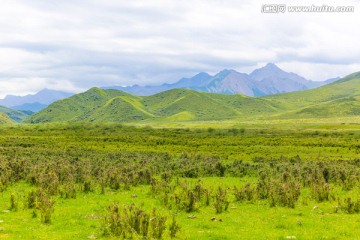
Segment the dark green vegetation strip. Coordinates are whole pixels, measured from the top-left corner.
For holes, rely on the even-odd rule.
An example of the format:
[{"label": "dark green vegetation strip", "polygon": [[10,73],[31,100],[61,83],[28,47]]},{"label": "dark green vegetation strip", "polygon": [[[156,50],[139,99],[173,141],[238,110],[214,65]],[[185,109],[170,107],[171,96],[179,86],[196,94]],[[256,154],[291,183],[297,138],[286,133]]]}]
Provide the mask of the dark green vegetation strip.
[{"label": "dark green vegetation strip", "polygon": [[343,239],[356,238],[360,233],[356,226],[360,210],[359,190],[360,184],[359,133],[351,130],[335,131],[286,130],[226,129],[164,129],[138,128],[114,124],[100,125],[63,124],[59,125],[39,125],[33,126],[17,125],[0,128],[0,238],[21,239],[57,239],[122,238],[205,239],[304,239]]}]

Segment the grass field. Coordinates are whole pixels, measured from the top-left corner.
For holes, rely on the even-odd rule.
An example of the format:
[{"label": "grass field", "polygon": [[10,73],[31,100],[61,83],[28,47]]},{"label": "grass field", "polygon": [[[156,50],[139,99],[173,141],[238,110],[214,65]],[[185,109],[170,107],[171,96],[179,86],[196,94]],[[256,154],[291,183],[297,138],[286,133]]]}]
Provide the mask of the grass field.
[{"label": "grass field", "polygon": [[[162,229],[161,239],[357,239],[360,234],[359,226],[360,200],[359,192],[360,182],[360,131],[357,118],[339,118],[325,121],[310,119],[295,123],[289,120],[257,120],[250,122],[223,122],[218,129],[219,123],[213,122],[188,123],[177,128],[165,124],[152,128],[148,126],[130,126],[115,124],[57,124],[0,126],[0,239],[118,239],[122,237],[137,239],[153,239],[157,230]],[[174,217],[179,228],[173,237],[169,234]],[[124,210],[133,204],[141,210],[134,215]],[[165,229],[154,223],[166,216]],[[136,229],[136,221],[144,224]],[[149,229],[144,238],[145,224]],[[119,209],[114,211],[114,202]]]}]

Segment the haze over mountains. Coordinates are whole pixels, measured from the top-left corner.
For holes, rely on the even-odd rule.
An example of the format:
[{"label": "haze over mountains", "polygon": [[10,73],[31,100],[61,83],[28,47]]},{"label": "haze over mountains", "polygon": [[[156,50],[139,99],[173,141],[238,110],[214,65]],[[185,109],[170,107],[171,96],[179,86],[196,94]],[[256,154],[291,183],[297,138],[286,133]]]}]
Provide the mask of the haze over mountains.
[{"label": "haze over mountains", "polygon": [[183,88],[206,92],[228,94],[243,94],[249,96],[261,96],[286,92],[290,92],[309,89],[321,86],[338,80],[338,78],[331,79],[321,82],[308,80],[294,73],[291,73],[284,71],[274,64],[269,62],[267,65],[248,74],[226,69],[213,76],[202,72],[190,78],[181,78],[178,82],[171,84],[164,84],[157,86],[142,86],[136,85],[124,87],[116,86],[103,87],[103,89],[116,89],[142,96],[150,95],[176,88]]},{"label": "haze over mountains", "polygon": [[185,89],[173,89],[149,96],[136,96],[120,90],[105,90],[98,88],[93,88],[83,93],[55,102],[43,110],[25,119],[25,123],[66,122],[123,122],[146,121],[160,121],[165,122],[224,120],[262,118],[266,119],[273,118],[279,119],[286,118],[315,118],[347,116],[360,116],[360,71],[330,84],[315,89],[260,97],[250,97],[238,94],[222,94],[208,93]]},{"label": "haze over mountains", "polygon": [[[309,89],[333,82],[340,78],[336,78],[322,82],[310,81],[296,74],[286,72],[282,70],[274,64],[270,63],[263,67],[255,70],[251,74],[241,73],[234,70],[224,70],[213,76],[206,73],[202,72],[190,78],[183,78],[176,82],[171,84],[165,83],[158,86],[142,86],[136,85],[125,87],[113,86],[101,88],[106,89],[118,89],[130,93],[142,96],[146,96],[177,88],[191,89],[196,91],[227,94],[243,94],[249,96],[261,96],[286,92],[290,92]],[[38,112],[46,107],[50,104],[58,100],[72,96],[74,93],[45,89],[33,95],[20,96],[8,95],[4,99],[0,99],[0,105],[17,110],[24,111]]]},{"label": "haze over mountains", "polygon": [[7,95],[4,99],[0,99],[0,105],[17,110],[22,110],[36,112],[41,110],[46,107],[50,104],[58,100],[69,97],[73,95],[73,93],[64,92],[55,90],[44,89],[39,92],[35,94],[31,95],[21,96]]}]

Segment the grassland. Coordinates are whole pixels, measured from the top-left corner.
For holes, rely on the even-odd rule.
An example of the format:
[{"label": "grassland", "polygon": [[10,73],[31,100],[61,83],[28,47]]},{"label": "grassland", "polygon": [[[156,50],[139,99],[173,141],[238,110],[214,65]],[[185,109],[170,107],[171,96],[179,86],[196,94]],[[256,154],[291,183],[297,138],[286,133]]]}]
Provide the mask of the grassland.
[{"label": "grassland", "polygon": [[[156,128],[115,124],[76,123],[68,124],[16,125],[0,126],[0,239],[116,239],[121,238],[115,230],[124,222],[123,209],[116,213],[112,207],[115,201],[120,209],[133,204],[143,210],[139,219],[146,220],[145,213],[155,219],[166,217],[165,229],[162,235],[162,239],[169,239],[173,215],[180,229],[173,239],[292,239],[356,239],[360,234],[357,227],[360,211],[359,193],[360,181],[359,174],[360,132],[358,118],[339,118],[326,121],[311,119],[295,122],[286,119],[269,121],[260,120],[248,122],[226,122],[216,129],[216,122],[189,123],[179,128]],[[132,228],[132,233],[125,238],[142,239],[141,234]],[[154,227],[150,227],[147,237],[153,239]],[[44,220],[46,210],[50,210],[50,222]],[[117,228],[109,219],[113,219],[117,224]],[[157,209],[153,216],[153,208]]]}]

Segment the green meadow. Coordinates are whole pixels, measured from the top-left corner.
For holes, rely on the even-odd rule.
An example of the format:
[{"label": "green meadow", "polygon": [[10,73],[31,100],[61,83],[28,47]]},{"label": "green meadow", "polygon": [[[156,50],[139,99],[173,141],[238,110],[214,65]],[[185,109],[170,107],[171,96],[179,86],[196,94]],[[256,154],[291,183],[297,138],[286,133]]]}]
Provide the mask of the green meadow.
[{"label": "green meadow", "polygon": [[357,239],[360,234],[360,191],[360,131],[358,118],[342,117],[344,118],[291,120],[285,119],[269,120],[237,121],[233,120],[162,123],[158,121],[134,124],[100,123],[53,123],[37,125],[1,125],[0,133],[0,239]]}]

